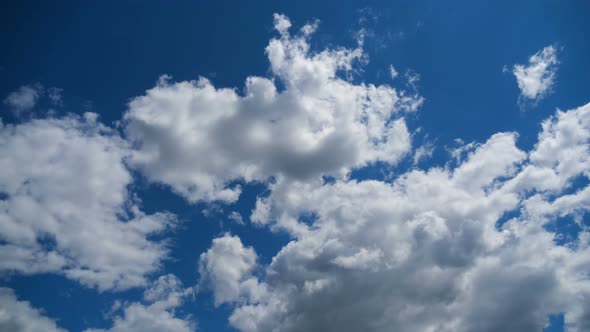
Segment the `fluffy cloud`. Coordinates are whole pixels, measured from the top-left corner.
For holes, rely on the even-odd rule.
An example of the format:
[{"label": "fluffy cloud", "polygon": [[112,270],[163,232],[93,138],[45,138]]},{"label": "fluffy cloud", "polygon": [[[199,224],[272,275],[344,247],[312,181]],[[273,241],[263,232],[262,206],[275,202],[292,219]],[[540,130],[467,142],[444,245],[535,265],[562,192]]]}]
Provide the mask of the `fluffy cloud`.
[{"label": "fluffy cloud", "polygon": [[66,332],[57,326],[54,320],[46,317],[39,310],[34,308],[27,302],[18,300],[12,289],[6,288],[0,288],[0,331],[21,332]]},{"label": "fluffy cloud", "polygon": [[[272,176],[299,180],[317,178],[324,174],[342,178],[352,169],[378,161],[396,163],[410,148],[410,136],[403,117],[404,112],[414,111],[423,100],[418,96],[398,91],[388,85],[356,84],[341,78],[341,74],[351,73],[356,63],[366,58],[361,48],[351,49],[338,48],[316,52],[311,52],[308,40],[318,23],[303,26],[300,33],[292,36],[289,32],[292,23],[284,16],[275,14],[275,28],[281,37],[271,40],[266,49],[273,78],[247,77],[242,95],[233,89],[215,87],[207,80],[201,77],[198,81],[172,83],[164,76],[157,86],[131,101],[125,119],[127,137],[138,146],[130,162],[152,180],[166,184],[190,201],[209,200],[235,201],[240,193],[240,187],[230,185],[234,180],[263,181]],[[284,88],[278,88],[275,80],[279,80]]]},{"label": "fluffy cloud", "polygon": [[96,121],[96,114],[88,113],[82,118],[71,116],[60,119],[40,119],[14,125],[0,124],[0,249],[0,272],[29,274],[47,272],[61,273],[69,278],[100,289],[121,289],[146,284],[145,275],[157,270],[161,259],[166,256],[167,251],[163,244],[147,238],[163,231],[174,223],[174,217],[167,213],[146,214],[141,211],[139,203],[127,189],[133,178],[125,165],[124,160],[129,154],[128,144],[113,132]]},{"label": "fluffy cloud", "polygon": [[[127,162],[152,181],[165,184],[190,201],[236,201],[241,193],[237,181],[265,181],[272,177],[267,196],[258,198],[249,220],[257,226],[288,233],[292,239],[265,267],[260,265],[254,248],[244,246],[239,237],[227,234],[213,240],[211,248],[200,255],[198,291],[212,291],[215,307],[227,303],[233,310],[228,322],[240,331],[541,331],[549,314],[564,313],[568,331],[581,332],[590,329],[590,232],[582,220],[590,204],[590,188],[575,188],[576,179],[590,179],[590,104],[565,112],[560,111],[544,122],[535,147],[527,152],[517,147],[517,132],[494,133],[486,142],[465,144],[452,152],[453,160],[443,167],[409,170],[390,181],[350,180],[349,171],[379,162],[394,164],[410,151],[410,134],[403,117],[417,108],[423,100],[415,94],[345,79],[366,56],[360,47],[353,49],[336,48],[312,53],[308,40],[318,26],[317,21],[292,34],[292,23],[284,15],[275,15],[276,37],[266,47],[272,77],[247,77],[243,92],[215,86],[204,78],[188,82],[173,82],[165,76],[144,95],[132,100],[122,122],[127,141],[96,121],[94,113],[57,119],[40,119],[14,125],[0,125],[0,261],[1,273],[59,273],[99,290],[121,289],[148,284],[146,276],[156,271],[167,252],[164,242],[153,239],[176,222],[169,213],[145,214],[129,189],[132,179]],[[145,292],[142,302],[116,302],[112,328],[103,331],[191,331],[197,327],[191,317],[180,318],[176,312],[191,291],[170,274],[157,279]],[[516,65],[513,69],[523,97],[535,101],[547,94],[553,84],[557,60],[553,46],[531,56],[528,66]],[[25,325],[49,331],[59,329],[26,302],[18,301],[10,290],[0,290],[0,323],[12,330]],[[570,217],[581,232],[565,245],[557,245],[558,232],[547,226]],[[33,108],[41,93],[22,88],[4,103],[25,110]],[[414,152],[414,166],[433,149],[428,143]],[[420,76],[407,72],[408,85],[414,90]],[[241,215],[234,211],[229,218],[243,224]],[[210,205],[203,213],[219,213],[220,208]],[[57,103],[61,99],[55,90],[48,97]]]},{"label": "fluffy cloud", "polygon": [[115,318],[112,328],[106,330],[102,329],[89,329],[85,332],[135,332],[139,331],[146,332],[188,332],[195,331],[196,327],[196,323],[189,317],[183,318],[176,317],[175,312],[175,308],[179,307],[183,302],[185,297],[192,294],[192,288],[184,288],[179,280],[173,275],[165,275],[156,280],[144,293],[144,303],[140,303],[122,304],[117,302],[114,309],[123,311],[122,315]]},{"label": "fluffy cloud", "polygon": [[[564,247],[555,243],[558,234],[546,227],[558,217],[575,217],[590,207],[590,189],[571,190],[573,179],[589,176],[590,103],[577,109],[561,112],[545,121],[536,146],[528,153],[516,147],[516,133],[497,133],[482,144],[469,144],[463,148],[456,166],[409,171],[392,182],[339,180],[328,184],[318,181],[279,180],[271,186],[271,196],[259,199],[251,218],[253,222],[290,233],[294,240],[281,249],[259,278],[252,277],[253,259],[243,260],[244,250],[238,238],[230,237],[235,249],[216,256],[219,266],[235,266],[235,260],[242,262],[243,269],[215,277],[232,279],[231,296],[217,296],[217,291],[226,294],[228,287],[212,288],[217,302],[234,303],[230,324],[242,331],[468,331],[540,331],[547,324],[547,315],[564,312],[568,331],[585,331],[590,325],[590,278],[590,231],[580,222],[581,233]],[[513,210],[517,215],[499,227],[498,222]]]},{"label": "fluffy cloud", "polygon": [[217,307],[222,303],[238,301],[244,294],[244,292],[251,293],[252,288],[249,287],[254,280],[251,273],[256,265],[257,256],[252,248],[245,248],[238,237],[227,234],[213,240],[212,247],[206,252],[201,254],[199,262],[199,273],[201,277],[199,283],[200,290],[209,290],[213,291],[214,297],[214,302]]},{"label": "fluffy cloud", "polygon": [[566,112],[560,111],[542,123],[543,130],[539,135],[539,139],[535,149],[529,153],[529,161],[522,169],[517,176],[510,180],[507,185],[514,191],[524,191],[535,190],[557,194],[568,187],[570,181],[579,176],[588,177],[590,168],[590,156],[588,152],[588,143],[590,139],[590,106],[586,105]]},{"label": "fluffy cloud", "polygon": [[43,87],[39,84],[32,85],[25,85],[10,93],[4,100],[4,104],[10,107],[13,112],[18,115],[22,113],[30,110],[34,108],[43,92]]},{"label": "fluffy cloud", "polygon": [[528,65],[524,65],[518,64],[514,66],[512,71],[516,78],[518,86],[521,91],[521,96],[529,100],[536,101],[540,100],[550,91],[553,86],[558,63],[555,46],[548,46],[530,57]]}]

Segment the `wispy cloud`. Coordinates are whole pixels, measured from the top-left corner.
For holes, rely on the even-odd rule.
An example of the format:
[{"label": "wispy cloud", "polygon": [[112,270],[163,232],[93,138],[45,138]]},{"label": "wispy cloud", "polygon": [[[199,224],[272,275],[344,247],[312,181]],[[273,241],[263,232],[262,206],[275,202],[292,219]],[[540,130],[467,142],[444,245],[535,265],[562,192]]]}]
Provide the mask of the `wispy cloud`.
[{"label": "wispy cloud", "polygon": [[529,57],[528,65],[517,64],[513,66],[512,72],[516,78],[517,83],[521,93],[519,100],[519,104],[526,102],[531,102],[535,103],[544,98],[551,90],[554,85],[558,62],[557,55],[557,49],[553,46],[547,46],[542,50]]}]

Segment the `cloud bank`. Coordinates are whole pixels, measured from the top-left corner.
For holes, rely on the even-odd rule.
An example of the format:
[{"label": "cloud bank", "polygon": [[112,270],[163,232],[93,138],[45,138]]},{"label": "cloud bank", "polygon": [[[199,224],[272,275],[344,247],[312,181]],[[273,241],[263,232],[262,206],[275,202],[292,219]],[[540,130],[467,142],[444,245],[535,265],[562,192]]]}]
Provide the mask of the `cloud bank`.
[{"label": "cloud bank", "polygon": [[[392,182],[341,180],[330,183],[291,180],[279,181],[272,185],[270,197],[260,198],[251,218],[256,223],[289,233],[294,238],[265,266],[253,266],[252,260],[244,260],[244,252],[255,258],[255,253],[238,245],[224,256],[218,255],[215,263],[221,267],[241,260],[248,268],[223,276],[232,280],[232,296],[227,296],[227,287],[212,287],[217,303],[222,300],[234,307],[229,323],[240,331],[528,331],[542,331],[550,314],[564,313],[568,331],[585,331],[589,328],[590,273],[590,233],[580,217],[590,204],[590,189],[572,187],[574,180],[588,176],[590,156],[588,145],[590,137],[590,103],[579,108],[558,113],[544,122],[535,147],[526,153],[516,146],[517,134],[512,132],[497,133],[482,144],[469,144],[456,166],[451,162],[444,168],[418,169],[402,174]],[[568,217],[579,224],[580,234],[565,245],[557,245],[558,233],[549,229],[556,222],[566,222]],[[217,248],[220,241],[240,242],[238,238],[226,236],[215,241],[210,253]],[[202,278],[217,280],[221,276],[208,270],[201,270]],[[249,272],[257,268],[264,270],[255,277]]]}]

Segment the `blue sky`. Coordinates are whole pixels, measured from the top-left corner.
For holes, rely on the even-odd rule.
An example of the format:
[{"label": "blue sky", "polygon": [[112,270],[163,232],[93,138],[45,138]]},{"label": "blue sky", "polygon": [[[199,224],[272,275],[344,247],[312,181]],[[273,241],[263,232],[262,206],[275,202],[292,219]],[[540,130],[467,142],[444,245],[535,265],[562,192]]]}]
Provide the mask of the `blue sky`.
[{"label": "blue sky", "polygon": [[[589,5],[586,1],[367,1],[151,2],[41,3],[22,1],[4,6],[0,21],[3,50],[0,54],[1,162],[6,174],[0,178],[0,257],[0,285],[4,299],[0,305],[9,317],[0,327],[20,331],[50,330],[45,325],[69,331],[92,329],[127,331],[143,329],[217,331],[365,330],[436,331],[583,331],[589,327],[590,289],[589,250],[586,188],[590,172],[588,91],[585,79],[590,76]],[[171,325],[156,327],[141,313]]]}]

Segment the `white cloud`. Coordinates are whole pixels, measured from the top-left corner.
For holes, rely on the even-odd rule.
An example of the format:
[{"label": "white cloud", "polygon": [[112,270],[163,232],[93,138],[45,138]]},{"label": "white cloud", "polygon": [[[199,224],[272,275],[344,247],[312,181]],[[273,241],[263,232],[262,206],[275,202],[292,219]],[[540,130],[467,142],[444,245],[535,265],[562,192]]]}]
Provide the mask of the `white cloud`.
[{"label": "white cloud", "polygon": [[[568,331],[585,331],[590,325],[590,233],[585,225],[573,244],[561,247],[553,241],[557,235],[543,226],[559,217],[573,216],[590,208],[590,189],[582,189],[571,193],[569,187],[575,177],[589,177],[590,103],[579,108],[557,114],[544,122],[537,145],[528,154],[516,147],[516,133],[497,133],[482,144],[468,144],[467,155],[454,167],[413,170],[400,175],[394,182],[337,180],[333,183],[280,179],[271,186],[270,196],[259,199],[251,220],[289,233],[294,239],[277,254],[258,279],[250,271],[256,269],[253,250],[248,252],[249,259],[240,258],[245,250],[238,238],[225,236],[235,244],[224,266],[245,266],[241,270],[225,273],[220,269],[216,279],[230,278],[232,287],[211,288],[218,304],[226,302],[235,306],[229,323],[241,331],[438,331],[442,332],[481,331],[540,331],[546,325],[548,314],[564,313]],[[508,212],[521,210],[520,216],[508,220],[499,231],[496,223]],[[253,285],[254,292],[246,292],[247,285]],[[309,214],[316,216],[310,223]],[[236,259],[242,264],[231,264]]]},{"label": "white cloud", "polygon": [[241,215],[241,214],[235,211],[232,211],[228,217],[231,221],[240,225],[245,225],[245,224]]},{"label": "white cloud", "polygon": [[463,187],[472,191],[478,191],[483,187],[492,183],[493,180],[502,176],[510,176],[517,170],[515,165],[526,157],[525,153],[517,148],[515,144],[516,137],[516,133],[496,133],[486,143],[478,147],[472,152],[468,156],[466,161],[454,170],[454,180]]},{"label": "white cloud", "polygon": [[87,329],[86,332],[135,332],[139,331],[146,332],[188,332],[196,330],[196,324],[190,317],[180,318],[175,315],[175,309],[183,304],[185,298],[192,294],[192,288],[184,288],[179,280],[173,275],[160,276],[144,293],[144,303],[121,304],[117,302],[118,306],[122,306],[123,314],[114,319],[113,326],[109,329]]},{"label": "white cloud", "polygon": [[536,53],[530,57],[528,65],[515,64],[512,71],[516,78],[518,86],[521,91],[521,97],[534,101],[542,99],[546,94],[550,92],[554,84],[558,61],[555,47],[551,46],[547,46],[542,50]]},{"label": "white cloud", "polygon": [[[203,77],[196,81],[171,83],[165,76],[157,86],[131,101],[125,117],[127,137],[139,147],[130,160],[151,180],[167,184],[176,192],[193,202],[201,200],[235,201],[240,193],[240,187],[231,185],[233,180],[264,181],[272,176],[300,179],[319,178],[322,174],[342,178],[353,168],[361,167],[377,161],[395,163],[410,150],[410,136],[403,117],[404,112],[415,110],[423,100],[418,96],[400,92],[387,85],[356,84],[341,78],[339,74],[352,71],[357,61],[366,58],[361,49],[331,49],[316,53],[310,51],[308,39],[318,22],[307,26],[300,35],[289,35],[290,22],[284,15],[275,15],[275,28],[280,34],[280,38],[272,39],[266,49],[271,68],[272,79],[252,76],[247,78],[243,94],[239,94],[235,89],[217,88]],[[274,81],[279,80],[285,88],[281,92]]]},{"label": "white cloud", "polygon": [[13,332],[66,332],[57,326],[55,321],[45,316],[40,310],[33,308],[29,302],[18,300],[13,290],[8,288],[0,288],[0,331]]},{"label": "white cloud", "polygon": [[[367,57],[360,48],[311,52],[308,39],[317,28],[317,22],[304,26],[298,35],[290,35],[291,23],[285,15],[275,15],[275,28],[280,35],[266,47],[272,78],[247,77],[244,92],[214,87],[207,79],[174,83],[164,75],[155,87],[131,101],[123,123],[129,143],[96,121],[96,115],[38,120],[0,128],[0,271],[24,273],[55,272],[102,290],[121,289],[147,284],[147,275],[156,271],[167,253],[164,243],[150,239],[175,223],[174,217],[166,213],[146,215],[128,188],[132,180],[126,160],[154,182],[164,183],[191,202],[220,200],[233,203],[241,192],[235,180],[264,181],[273,176],[268,196],[258,198],[250,219],[255,224],[288,233],[291,238],[266,267],[260,265],[254,248],[244,246],[239,237],[226,234],[213,240],[211,248],[200,255],[198,290],[213,292],[214,306],[229,304],[233,310],[228,323],[242,331],[434,331],[441,332],[494,331],[540,331],[551,313],[564,313],[568,331],[581,332],[590,329],[590,232],[582,223],[580,235],[564,247],[555,244],[556,234],[543,227],[561,217],[579,218],[590,206],[590,189],[572,190],[572,181],[579,177],[590,178],[590,104],[557,114],[544,122],[535,147],[526,153],[517,147],[517,132],[494,133],[486,142],[463,144],[451,153],[457,162],[424,170],[412,169],[390,182],[349,180],[349,171],[380,161],[393,164],[410,152],[410,135],[403,117],[423,102],[415,90],[420,77],[412,72],[405,73],[410,93],[383,86],[351,82],[341,78]],[[137,303],[117,303],[112,329],[87,331],[192,331],[196,326],[191,317],[179,318],[176,311],[190,293],[172,274],[159,278]],[[524,98],[539,100],[552,88],[557,59],[551,46],[532,56],[528,67],[517,65],[513,68]],[[9,305],[20,313],[8,317],[30,317],[56,329],[52,321],[6,291]],[[432,152],[426,144],[414,152],[415,163]],[[223,209],[213,204],[202,211],[209,215],[220,214]],[[228,218],[243,223],[241,215],[234,211]],[[516,218],[502,220],[508,212],[516,212]],[[334,176],[334,181],[324,182],[322,175]]]},{"label": "white cloud", "polygon": [[63,89],[55,87],[45,88],[41,83],[35,83],[33,84],[23,85],[16,90],[10,93],[3,101],[16,116],[20,117],[31,112],[36,107],[45,99],[51,106],[58,107],[64,106],[62,97]]},{"label": "white cloud", "polygon": [[132,177],[123,160],[129,156],[128,144],[118,137],[116,133],[96,121],[96,114],[87,113],[83,119],[73,116],[60,119],[42,119],[14,125],[0,124],[0,205],[0,272],[9,273],[14,272],[28,274],[49,272],[60,273],[71,279],[101,289],[122,289],[145,284],[147,274],[158,270],[161,260],[168,254],[164,244],[147,238],[152,235],[162,232],[174,223],[174,216],[167,213],[145,214],[140,209],[139,203],[128,190]]},{"label": "white cloud", "polygon": [[18,115],[24,112],[29,111],[34,108],[43,92],[43,87],[39,84],[35,84],[31,85],[25,85],[10,93],[4,100],[4,104],[10,107],[13,112]]},{"label": "white cloud", "polygon": [[399,74],[396,69],[395,69],[393,65],[390,65],[389,68],[389,72],[391,79],[395,79],[398,75]]},{"label": "white cloud", "polygon": [[427,159],[431,157],[435,149],[434,145],[432,143],[428,142],[424,144],[415,149],[413,156],[413,165],[417,165],[423,160]]},{"label": "white cloud", "polygon": [[543,122],[541,132],[534,150],[529,153],[529,162],[515,178],[510,181],[508,185],[513,186],[515,191],[530,190],[548,191],[555,194],[567,188],[569,181],[580,174],[588,178],[590,167],[590,156],[588,152],[588,143],[590,139],[590,105],[586,105],[566,112],[559,111],[553,116]]},{"label": "white cloud", "polygon": [[223,303],[238,301],[247,294],[251,295],[257,286],[257,283],[251,284],[252,279],[251,272],[255,268],[257,257],[253,249],[244,247],[240,239],[236,236],[225,234],[224,236],[214,239],[211,248],[200,256],[199,263],[199,271],[200,277],[199,284],[199,289],[204,290],[211,290],[214,295],[214,304],[217,306]]},{"label": "white cloud", "polygon": [[276,12],[273,16],[274,20],[275,28],[280,34],[284,36],[288,36],[289,30],[292,25],[289,19],[285,15],[281,14],[276,14]]}]

